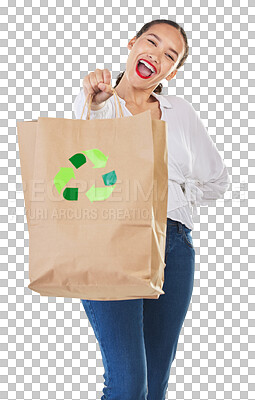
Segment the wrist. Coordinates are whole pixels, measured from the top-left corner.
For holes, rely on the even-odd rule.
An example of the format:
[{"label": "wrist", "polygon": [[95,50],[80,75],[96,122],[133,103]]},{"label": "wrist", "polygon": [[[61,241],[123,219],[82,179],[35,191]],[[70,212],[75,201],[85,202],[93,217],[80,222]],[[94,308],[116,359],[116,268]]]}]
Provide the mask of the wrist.
[{"label": "wrist", "polygon": [[106,102],[105,100],[104,102],[103,102],[99,104],[91,104],[91,110],[98,110],[104,107],[104,106]]}]

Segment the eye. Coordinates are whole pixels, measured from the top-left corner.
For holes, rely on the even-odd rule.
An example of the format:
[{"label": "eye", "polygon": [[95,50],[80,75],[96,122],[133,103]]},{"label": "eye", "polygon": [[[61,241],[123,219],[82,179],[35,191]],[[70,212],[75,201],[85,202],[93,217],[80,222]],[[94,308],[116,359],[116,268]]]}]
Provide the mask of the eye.
[{"label": "eye", "polygon": [[153,40],[148,39],[147,40],[155,45],[155,42],[151,41]]},{"label": "eye", "polygon": [[167,56],[172,59],[174,61],[173,57],[169,55]]},{"label": "eye", "polygon": [[[147,40],[155,45],[155,42],[149,39],[147,39]],[[173,62],[174,60],[169,54],[168,57],[172,59]]]}]

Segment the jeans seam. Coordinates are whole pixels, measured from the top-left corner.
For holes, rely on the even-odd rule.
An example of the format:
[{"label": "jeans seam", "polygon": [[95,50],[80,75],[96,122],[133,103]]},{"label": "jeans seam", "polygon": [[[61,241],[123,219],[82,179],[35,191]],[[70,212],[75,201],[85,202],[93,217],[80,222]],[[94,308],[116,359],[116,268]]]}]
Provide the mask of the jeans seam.
[{"label": "jeans seam", "polygon": [[[103,344],[102,338],[101,340],[101,346],[103,351],[105,355],[106,367],[107,367],[109,380],[108,385],[108,390],[110,396],[111,394],[111,376],[109,366],[107,359],[105,348]],[[91,312],[91,313],[97,332],[98,337],[100,340],[98,325],[95,313],[91,303],[91,301],[90,300],[88,304]],[[105,398],[105,395],[104,396]]]},{"label": "jeans seam", "polygon": [[167,262],[167,260],[169,252],[168,250],[170,245],[170,229],[167,229],[166,236],[166,242],[165,247],[166,245],[165,254],[165,265]]},{"label": "jeans seam", "polygon": [[194,248],[193,244],[190,243],[186,235],[185,229],[182,229],[183,235],[183,236],[186,242],[189,246],[189,247]]}]

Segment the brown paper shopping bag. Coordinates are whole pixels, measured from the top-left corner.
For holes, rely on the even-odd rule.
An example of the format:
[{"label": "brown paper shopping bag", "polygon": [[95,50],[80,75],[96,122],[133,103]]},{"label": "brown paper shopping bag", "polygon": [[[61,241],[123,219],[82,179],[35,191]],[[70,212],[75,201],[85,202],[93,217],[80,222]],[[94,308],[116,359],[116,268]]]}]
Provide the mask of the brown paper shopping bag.
[{"label": "brown paper shopping bag", "polygon": [[124,118],[117,92],[113,89],[116,111],[117,116],[117,98],[120,117],[109,119],[89,120],[92,96],[87,96],[83,110],[89,98],[87,119],[71,119],[39,117],[37,121],[17,122],[18,137],[22,179],[29,234],[29,288],[43,296],[63,297],[96,300],[120,300],[142,298],[159,298],[160,294],[164,294],[163,288],[165,266],[164,259],[166,234],[168,181],[167,156],[167,122],[160,120],[152,120],[150,110]]}]

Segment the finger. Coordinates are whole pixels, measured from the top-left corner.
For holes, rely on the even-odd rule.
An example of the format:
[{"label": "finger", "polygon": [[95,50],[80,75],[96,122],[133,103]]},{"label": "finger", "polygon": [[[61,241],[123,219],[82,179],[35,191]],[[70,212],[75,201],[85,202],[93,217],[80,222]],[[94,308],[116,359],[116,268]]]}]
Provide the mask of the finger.
[{"label": "finger", "polygon": [[109,70],[108,69],[104,69],[103,72],[103,82],[108,85],[111,85],[111,74]]},{"label": "finger", "polygon": [[104,81],[103,72],[104,71],[100,69],[96,69],[95,71],[95,75],[97,82],[97,87],[99,83],[103,83]]},{"label": "finger", "polygon": [[108,94],[111,95],[113,94],[112,85],[107,85],[104,83],[99,83],[98,88],[99,86],[99,89],[103,91],[103,92]]},{"label": "finger", "polygon": [[111,74],[109,70],[108,69],[104,69],[103,72],[103,83],[99,83],[98,85],[99,89],[103,90],[103,91],[108,93],[112,93],[111,76]]},{"label": "finger", "polygon": [[94,93],[99,93],[101,91],[98,86],[99,83],[102,82],[103,82],[103,70],[100,69],[96,69],[92,75],[91,79],[91,83],[94,91],[96,92]]},{"label": "finger", "polygon": [[109,70],[108,69],[104,69],[102,72],[103,76],[103,83],[99,83],[98,85],[99,89],[103,90],[103,91],[108,93],[112,93],[111,76],[111,74]]},{"label": "finger", "polygon": [[91,85],[90,79],[89,76],[86,76],[83,81],[83,86],[85,95],[88,96],[86,95],[90,94],[94,95],[95,93],[92,86]]}]

